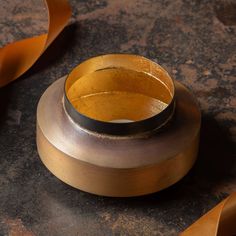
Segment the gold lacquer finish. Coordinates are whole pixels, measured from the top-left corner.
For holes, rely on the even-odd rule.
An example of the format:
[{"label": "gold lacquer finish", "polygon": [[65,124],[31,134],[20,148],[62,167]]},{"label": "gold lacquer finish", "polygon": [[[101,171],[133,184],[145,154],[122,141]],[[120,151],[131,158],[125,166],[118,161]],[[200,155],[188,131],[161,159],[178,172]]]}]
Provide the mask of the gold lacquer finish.
[{"label": "gold lacquer finish", "polygon": [[78,66],[65,78],[61,78],[50,86],[42,96],[38,105],[37,114],[37,143],[39,155],[46,166],[55,176],[70,185],[85,191],[99,195],[124,197],[142,195],[158,191],[171,185],[178,181],[187,173],[194,163],[197,155],[200,124],[200,112],[193,97],[183,85],[173,81],[164,69],[155,63],[141,56],[118,54],[112,54],[97,57],[87,60]]}]

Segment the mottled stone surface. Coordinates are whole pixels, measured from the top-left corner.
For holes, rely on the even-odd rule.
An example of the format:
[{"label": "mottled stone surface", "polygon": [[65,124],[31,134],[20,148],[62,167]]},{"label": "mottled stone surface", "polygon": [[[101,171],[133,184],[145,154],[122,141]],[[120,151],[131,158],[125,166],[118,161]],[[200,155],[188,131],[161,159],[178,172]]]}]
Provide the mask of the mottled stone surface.
[{"label": "mottled stone surface", "polygon": [[[236,189],[236,158],[234,150],[236,138],[236,76],[236,22],[235,1],[227,0],[216,1],[212,0],[193,1],[189,0],[119,0],[71,0],[73,15],[71,23],[32,69],[15,82],[0,90],[0,235],[146,235],[176,235],[228,195]],[[38,156],[35,141],[35,116],[37,103],[44,90],[56,79],[66,74],[80,62],[92,56],[113,52],[134,53],[146,56],[164,66],[174,78],[187,86],[197,96],[203,115],[203,119],[199,159],[189,174],[177,184],[162,192],[143,197],[124,199],[98,197],[72,188],[64,184],[45,169]],[[43,3],[37,0],[1,0],[0,15],[0,46],[13,41],[46,32],[47,24],[47,14]]]}]

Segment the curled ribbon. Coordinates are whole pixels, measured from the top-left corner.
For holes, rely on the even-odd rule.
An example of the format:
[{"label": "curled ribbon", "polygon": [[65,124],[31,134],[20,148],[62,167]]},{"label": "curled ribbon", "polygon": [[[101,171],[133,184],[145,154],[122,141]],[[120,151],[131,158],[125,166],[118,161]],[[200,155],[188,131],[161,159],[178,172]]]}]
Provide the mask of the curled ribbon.
[{"label": "curled ribbon", "polygon": [[16,79],[29,69],[37,60],[59,34],[63,29],[66,25],[71,14],[71,9],[67,1],[68,0],[45,0],[46,5],[47,5],[49,21],[48,33],[44,34],[34,37],[11,43],[0,49],[0,87],[4,86]]},{"label": "curled ribbon", "polygon": [[180,236],[200,236],[198,235],[207,236],[229,236],[236,235],[236,192],[235,192],[221,202],[215,207],[208,212],[194,223],[182,233],[181,232]]}]

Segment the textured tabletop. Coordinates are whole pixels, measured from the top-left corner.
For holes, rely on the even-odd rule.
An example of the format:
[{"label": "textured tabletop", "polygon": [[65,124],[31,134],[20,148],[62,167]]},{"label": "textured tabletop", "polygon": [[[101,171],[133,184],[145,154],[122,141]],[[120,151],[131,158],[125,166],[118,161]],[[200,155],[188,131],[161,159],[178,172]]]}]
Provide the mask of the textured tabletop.
[{"label": "textured tabletop", "polygon": [[[32,69],[15,82],[0,90],[0,235],[102,235],[176,235],[236,189],[236,158],[234,150],[236,135],[236,8],[235,1],[229,0],[216,1],[206,0],[198,1],[184,0],[71,0],[73,15],[69,25],[40,59]],[[61,182],[46,169],[40,160],[36,150],[35,133],[36,108],[40,97],[49,85],[84,60],[96,55],[119,52],[141,54],[161,64],[173,77],[188,87],[198,99],[203,114],[199,157],[194,167],[187,176],[173,186],[161,192],[143,197],[121,199],[100,197],[77,190]],[[0,46],[47,31],[47,14],[42,0],[0,0]]]}]

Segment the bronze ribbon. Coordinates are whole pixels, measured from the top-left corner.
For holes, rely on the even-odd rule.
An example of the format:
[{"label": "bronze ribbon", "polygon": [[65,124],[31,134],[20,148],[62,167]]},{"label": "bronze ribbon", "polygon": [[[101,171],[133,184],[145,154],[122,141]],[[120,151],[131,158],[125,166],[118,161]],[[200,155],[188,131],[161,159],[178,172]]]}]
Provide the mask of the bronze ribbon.
[{"label": "bronze ribbon", "polygon": [[[67,0],[44,0],[47,6],[49,19],[49,24],[48,33],[38,36],[11,43],[0,49],[0,88],[15,80],[29,69],[37,60],[53,41],[63,29],[66,25],[71,14],[71,10]],[[192,225],[179,235],[184,236],[197,236],[201,235],[212,236],[219,236],[236,235],[236,193],[233,193],[211,210],[203,216]]]},{"label": "bronze ribbon", "polygon": [[215,207],[208,212],[194,223],[182,233],[179,235],[184,236],[202,236],[229,236],[236,235],[236,192],[235,192],[221,202]]},{"label": "bronze ribbon", "polygon": [[49,22],[48,33],[44,34],[34,37],[11,43],[0,49],[0,87],[4,86],[16,79],[29,69],[37,60],[53,41],[63,29],[66,26],[71,14],[71,9],[67,1],[68,0],[45,0],[46,5],[48,10]]}]

